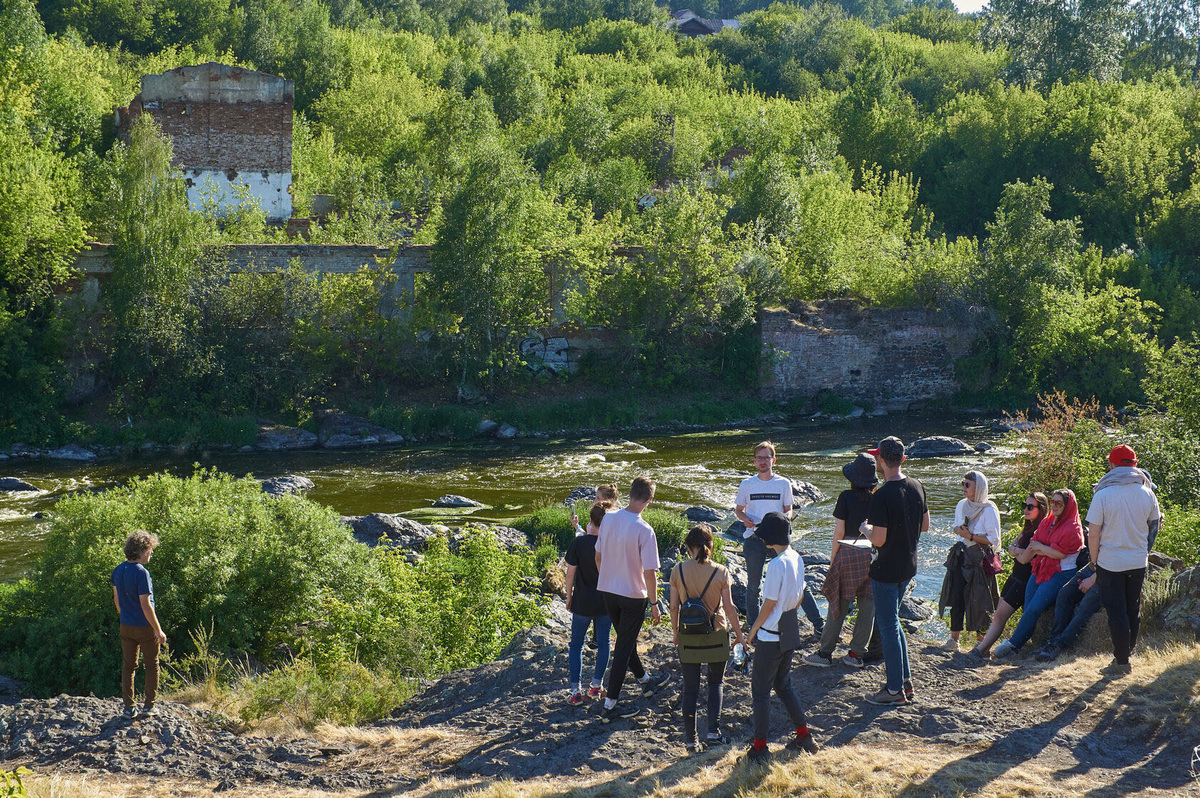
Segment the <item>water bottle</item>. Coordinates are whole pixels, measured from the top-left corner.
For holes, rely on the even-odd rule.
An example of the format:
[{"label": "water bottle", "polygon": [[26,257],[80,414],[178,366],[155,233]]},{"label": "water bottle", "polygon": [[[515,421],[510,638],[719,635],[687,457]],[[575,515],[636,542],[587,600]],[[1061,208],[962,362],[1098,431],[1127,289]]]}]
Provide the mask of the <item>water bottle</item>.
[{"label": "water bottle", "polygon": [[745,663],[746,657],[746,653],[744,645],[741,643],[737,643],[734,648],[733,653],[733,662],[735,667],[740,667]]}]

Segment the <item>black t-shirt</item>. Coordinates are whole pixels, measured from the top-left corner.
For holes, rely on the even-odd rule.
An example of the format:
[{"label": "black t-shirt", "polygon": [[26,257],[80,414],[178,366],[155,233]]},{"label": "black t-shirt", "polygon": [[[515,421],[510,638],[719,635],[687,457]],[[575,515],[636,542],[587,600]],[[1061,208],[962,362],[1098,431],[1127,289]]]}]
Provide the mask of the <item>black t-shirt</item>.
[{"label": "black t-shirt", "polygon": [[603,602],[597,590],[598,572],[595,555],[598,536],[585,534],[574,538],[566,551],[565,560],[568,564],[576,567],[572,597],[571,612],[586,617],[597,617],[605,614]]},{"label": "black t-shirt", "polygon": [[862,539],[860,528],[862,523],[868,516],[872,494],[864,490],[849,489],[841,492],[837,500],[833,513],[834,518],[844,521],[845,530],[844,539],[849,540]]},{"label": "black t-shirt", "polygon": [[909,477],[898,480],[887,480],[872,496],[868,516],[869,523],[873,526],[885,527],[887,531],[886,539],[870,569],[870,577],[876,581],[888,583],[900,583],[915,576],[917,569],[917,548],[923,517],[927,510],[925,492],[920,482]]}]

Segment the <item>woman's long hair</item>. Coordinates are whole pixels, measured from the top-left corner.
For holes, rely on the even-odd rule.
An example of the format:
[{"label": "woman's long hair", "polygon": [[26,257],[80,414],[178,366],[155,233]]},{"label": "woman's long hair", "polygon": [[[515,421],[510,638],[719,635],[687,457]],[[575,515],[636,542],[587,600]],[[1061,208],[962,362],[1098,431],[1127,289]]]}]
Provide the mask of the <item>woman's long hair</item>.
[{"label": "woman's long hair", "polygon": [[711,527],[706,524],[698,524],[690,529],[685,539],[684,544],[689,550],[694,551],[694,559],[699,562],[706,562],[710,559],[714,545],[714,535]]}]

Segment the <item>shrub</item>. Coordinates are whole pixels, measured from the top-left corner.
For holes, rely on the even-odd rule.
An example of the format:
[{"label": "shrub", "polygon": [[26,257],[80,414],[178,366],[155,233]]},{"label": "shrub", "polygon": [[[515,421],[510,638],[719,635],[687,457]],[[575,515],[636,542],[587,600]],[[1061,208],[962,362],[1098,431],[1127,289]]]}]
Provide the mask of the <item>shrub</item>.
[{"label": "shrub", "polygon": [[[560,503],[539,508],[529,515],[520,518],[513,522],[513,526],[524,533],[532,540],[554,543],[560,552],[566,549],[575,535],[569,520],[570,510]],[[661,555],[678,553],[691,525],[681,513],[652,506],[643,511],[643,518],[654,528]],[[582,503],[577,507],[582,523],[586,523],[586,506]],[[717,551],[721,550],[718,542]]]},{"label": "shrub", "polygon": [[1011,443],[1020,450],[1013,463],[1010,495],[1023,497],[1034,491],[1048,492],[1065,487],[1074,491],[1082,515],[1090,504],[1093,485],[1104,475],[1107,455],[1114,442],[1100,422],[1103,413],[1095,400],[1068,399],[1062,391],[1039,396],[1039,420],[1036,426],[1026,432],[1011,433]]}]

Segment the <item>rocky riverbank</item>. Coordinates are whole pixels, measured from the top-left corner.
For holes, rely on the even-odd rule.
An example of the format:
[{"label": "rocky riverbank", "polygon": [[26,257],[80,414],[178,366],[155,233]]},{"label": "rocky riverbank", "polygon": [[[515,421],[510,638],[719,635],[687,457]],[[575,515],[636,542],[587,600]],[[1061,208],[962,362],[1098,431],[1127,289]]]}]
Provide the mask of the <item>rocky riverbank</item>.
[{"label": "rocky riverbank", "polygon": [[[363,729],[322,729],[313,735],[276,739],[238,734],[222,715],[164,701],[160,716],[130,722],[119,719],[119,701],[67,697],[45,700],[0,698],[0,760],[7,769],[23,764],[38,773],[87,774],[94,785],[108,776],[171,776],[216,791],[257,794],[270,789],[367,795],[458,794],[501,781],[523,785],[510,794],[563,794],[587,785],[611,785],[601,795],[659,775],[658,794],[732,794],[764,788],[770,794],[800,792],[819,778],[842,781],[842,794],[1182,795],[1197,791],[1189,771],[1192,748],[1200,744],[1194,695],[1200,687],[1200,646],[1161,645],[1134,658],[1135,674],[1112,681],[1100,675],[1102,652],[1049,666],[1023,660],[1001,666],[973,667],[963,658],[940,652],[927,641],[910,638],[918,702],[895,709],[874,708],[861,700],[883,680],[881,667],[821,669],[801,666],[795,681],[824,750],[811,760],[780,756],[772,772],[737,766],[736,755],[750,735],[749,678],[736,672],[727,676],[722,726],[735,745],[687,758],[680,733],[678,666],[666,627],[645,630],[640,645],[649,668],[668,677],[666,685],[648,695],[630,683],[623,699],[642,710],[636,718],[604,725],[597,718],[598,702],[576,708],[565,703],[567,612],[556,600],[546,624],[518,635],[499,660],[430,682],[390,718]],[[772,747],[778,748],[791,733],[778,710],[771,729]],[[874,751],[870,773],[848,770],[866,751]],[[898,756],[927,769],[915,775],[892,761]],[[1025,789],[1000,789],[1012,780],[1026,783]]]}]

